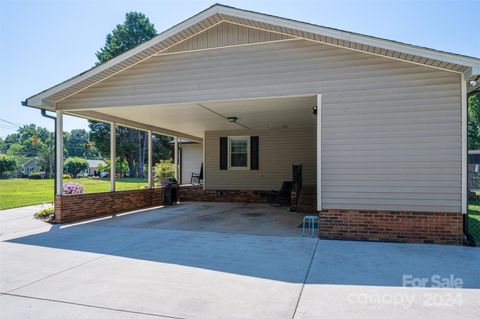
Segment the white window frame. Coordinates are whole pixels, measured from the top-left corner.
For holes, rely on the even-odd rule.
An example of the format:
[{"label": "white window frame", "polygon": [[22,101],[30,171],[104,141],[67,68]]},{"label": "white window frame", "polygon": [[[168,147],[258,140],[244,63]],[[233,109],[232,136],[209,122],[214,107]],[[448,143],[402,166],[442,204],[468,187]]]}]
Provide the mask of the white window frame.
[{"label": "white window frame", "polygon": [[[251,153],[250,146],[250,136],[228,136],[228,170],[250,170],[250,151]],[[247,166],[241,167],[232,167],[231,164],[231,141],[233,140],[246,140],[247,144]]]}]

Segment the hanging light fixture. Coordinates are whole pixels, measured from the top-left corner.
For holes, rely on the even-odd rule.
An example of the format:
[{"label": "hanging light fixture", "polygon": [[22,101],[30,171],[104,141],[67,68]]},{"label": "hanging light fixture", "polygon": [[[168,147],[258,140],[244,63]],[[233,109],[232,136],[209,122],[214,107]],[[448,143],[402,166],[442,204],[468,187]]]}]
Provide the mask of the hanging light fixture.
[{"label": "hanging light fixture", "polygon": [[238,119],[238,118],[233,116],[231,117],[227,117],[227,120],[231,123],[236,123]]}]

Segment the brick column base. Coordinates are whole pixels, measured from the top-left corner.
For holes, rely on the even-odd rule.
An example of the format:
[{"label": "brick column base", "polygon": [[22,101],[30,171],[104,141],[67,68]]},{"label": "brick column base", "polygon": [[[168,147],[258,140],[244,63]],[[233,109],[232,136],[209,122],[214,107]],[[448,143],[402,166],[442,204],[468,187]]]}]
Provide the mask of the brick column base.
[{"label": "brick column base", "polygon": [[328,210],[319,212],[320,220],[320,237],[324,238],[339,239],[386,241],[416,243],[425,243],[454,244],[459,245],[463,244],[463,215],[459,213],[421,212],[366,211],[352,210]]}]

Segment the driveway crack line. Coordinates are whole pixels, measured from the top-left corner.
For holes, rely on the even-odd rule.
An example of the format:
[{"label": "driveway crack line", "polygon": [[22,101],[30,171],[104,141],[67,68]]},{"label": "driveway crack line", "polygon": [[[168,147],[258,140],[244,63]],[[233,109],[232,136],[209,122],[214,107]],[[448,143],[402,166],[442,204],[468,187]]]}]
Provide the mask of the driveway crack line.
[{"label": "driveway crack line", "polygon": [[46,298],[28,296],[24,295],[17,294],[5,293],[4,295],[22,298],[32,299],[37,300],[53,302],[65,304],[81,306],[106,310],[129,313],[145,315],[158,317],[162,318],[179,319],[185,319],[180,317],[150,313],[131,310],[127,310],[107,307],[102,306],[98,306],[80,303],[59,300]]},{"label": "driveway crack line", "polygon": [[317,249],[320,240],[321,239],[317,238],[315,246],[310,262],[309,266],[304,279],[302,285],[297,301],[295,306],[294,311],[291,318],[294,319],[296,315],[297,311],[303,292],[307,280],[312,266]]}]

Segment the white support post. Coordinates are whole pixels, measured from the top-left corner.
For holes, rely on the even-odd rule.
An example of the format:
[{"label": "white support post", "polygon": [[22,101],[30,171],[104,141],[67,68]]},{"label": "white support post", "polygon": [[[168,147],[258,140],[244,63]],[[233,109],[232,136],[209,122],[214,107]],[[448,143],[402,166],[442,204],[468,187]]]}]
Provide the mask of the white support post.
[{"label": "white support post", "polygon": [[178,181],[178,138],[179,137],[175,136],[174,153],[174,160],[175,172],[175,176],[174,176],[177,181]]},{"label": "white support post", "polygon": [[113,193],[115,190],[116,168],[116,127],[115,123],[110,123],[110,180],[111,184],[110,189]]},{"label": "white support post", "polygon": [[57,195],[63,195],[63,170],[64,166],[63,155],[63,111],[56,111],[56,169],[56,191]]},{"label": "white support post", "polygon": [[205,162],[206,156],[206,133],[204,130],[202,145],[202,158],[203,176],[203,190],[207,189],[206,188],[206,160]]},{"label": "white support post", "polygon": [[148,179],[148,187],[151,188],[153,187],[153,183],[152,164],[152,131],[148,131],[148,156],[147,165],[148,175],[147,173]]},{"label": "white support post", "polygon": [[321,94],[318,94],[317,97],[317,136],[317,143],[316,141],[317,147],[317,211],[322,211],[322,107]]},{"label": "white support post", "polygon": [[461,131],[462,139],[462,150],[461,158],[462,162],[462,170],[461,177],[462,175],[461,184],[461,191],[462,199],[461,197],[462,209],[462,214],[467,214],[467,202],[468,198],[467,189],[467,179],[468,175],[467,168],[467,127],[468,123],[467,112],[467,86],[466,79],[463,73],[461,76],[461,115],[462,127]]}]

